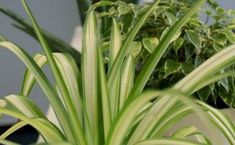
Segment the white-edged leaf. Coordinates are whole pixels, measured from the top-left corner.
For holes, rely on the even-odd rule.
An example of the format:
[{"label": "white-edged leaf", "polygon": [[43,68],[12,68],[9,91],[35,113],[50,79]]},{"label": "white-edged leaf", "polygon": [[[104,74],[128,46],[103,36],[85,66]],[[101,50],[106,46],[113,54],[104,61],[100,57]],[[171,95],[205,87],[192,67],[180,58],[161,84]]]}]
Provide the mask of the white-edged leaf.
[{"label": "white-edged leaf", "polygon": [[122,39],[120,29],[118,24],[114,18],[113,17],[113,21],[112,25],[113,24],[111,33],[110,44],[110,48],[109,52],[110,58],[109,64],[110,62],[109,66],[109,68],[110,70],[112,66],[119,51],[121,47],[122,43]]},{"label": "white-edged leaf", "polygon": [[55,142],[64,141],[65,139],[65,138],[61,132],[60,132],[58,128],[57,128],[47,120],[40,118],[29,118],[21,113],[16,112],[9,109],[7,109],[0,107],[0,113],[2,113],[8,115],[12,117],[17,118],[32,126],[41,133],[41,134],[47,142]]},{"label": "white-edged leaf", "polygon": [[205,144],[204,144],[196,142],[186,140],[180,139],[172,139],[168,138],[170,139],[162,139],[150,140],[142,141],[138,143],[134,144],[137,145],[207,145]]},{"label": "white-edged leaf", "polygon": [[170,12],[166,10],[165,13],[167,17],[169,24],[172,25],[177,21],[177,18]]},{"label": "white-edged leaf", "polygon": [[[82,122],[83,117],[82,116],[82,102],[80,90],[79,88],[81,76],[75,61],[69,54],[57,53],[53,53],[53,56],[60,72],[63,79],[68,90],[69,96],[70,98],[71,96],[72,103],[74,107],[76,110],[77,114],[79,117],[80,122]],[[63,98],[62,96],[61,98]]]},{"label": "white-edged leaf", "polygon": [[208,105],[203,102],[197,101],[197,103],[201,105],[207,112],[208,110],[208,113],[211,118],[213,123],[222,131],[224,136],[226,137],[230,144],[235,144],[235,127],[234,125],[227,116],[218,110],[217,110],[214,108]]},{"label": "white-edged leaf", "polygon": [[18,57],[20,58],[20,59],[27,67],[32,72],[46,96],[49,100],[51,104],[55,110],[56,114],[60,121],[63,125],[63,128],[66,133],[67,136],[68,134],[68,138],[71,134],[71,130],[69,126],[69,123],[67,115],[64,107],[61,102],[60,102],[55,90],[43,72],[38,66],[35,62],[23,49],[16,45],[8,41],[4,38],[0,43],[1,48],[5,48],[12,52]]},{"label": "white-edged leaf", "polygon": [[144,38],[142,41],[144,48],[147,49],[148,52],[152,54],[155,49],[155,47],[156,49],[159,43],[159,40],[155,37],[151,37],[149,38]]},{"label": "white-edged leaf", "polygon": [[110,129],[112,120],[111,111],[108,88],[107,84],[107,80],[106,76],[105,71],[103,60],[102,54],[99,48],[98,53],[98,74],[100,77],[98,78],[100,94],[101,98],[102,111],[104,131],[104,137],[106,140]]},{"label": "white-edged leaf", "polygon": [[120,91],[120,95],[119,106],[120,106],[119,108],[121,109],[125,103],[125,102],[129,95],[130,91],[132,88],[134,81],[135,68],[134,67],[134,59],[132,55],[129,55],[125,61],[124,61],[122,70],[121,71],[121,76]]},{"label": "white-edged leaf", "polygon": [[[113,19],[113,24],[111,33],[110,44],[110,52],[109,50],[110,55],[109,70],[111,70],[113,64],[120,49],[122,44],[122,39],[120,29],[118,25],[118,24],[114,18]],[[122,70],[118,69],[116,73],[116,76],[113,81],[108,83],[108,87],[110,99],[110,103],[111,111],[112,118],[115,118],[118,112],[118,105],[120,93],[120,71]]]},{"label": "white-edged leaf", "polygon": [[86,131],[86,135],[89,145],[89,143],[93,144],[97,144],[98,140],[97,135],[99,131],[98,130],[98,101],[97,86],[98,82],[97,73],[97,56],[98,46],[99,44],[97,23],[96,19],[95,12],[92,8],[88,12],[84,26],[83,30],[82,57],[82,74],[83,82],[82,80],[83,90],[83,97],[84,99],[86,112],[88,113],[88,119],[90,119],[85,121],[91,124],[91,129]]},{"label": "white-edged leaf", "polygon": [[117,71],[119,70],[122,63],[127,54],[131,52],[129,51],[132,49],[131,45],[136,35],[140,29],[146,21],[147,19],[151,14],[157,5],[159,4],[160,0],[156,0],[154,4],[151,6],[147,8],[147,9],[139,19],[134,27],[130,32],[128,36],[124,41],[122,47],[121,47],[119,52],[115,60],[110,72],[108,79],[108,83],[111,84],[114,79],[115,79]]},{"label": "white-edged leaf", "polygon": [[196,53],[199,54],[201,52],[202,42],[200,34],[192,30],[187,30],[186,33],[189,40],[194,46],[196,49]]},{"label": "white-edged leaf", "polygon": [[[19,93],[25,96],[29,96],[30,93],[32,88],[35,81],[35,77],[33,75],[28,68],[25,73],[23,82],[21,86],[22,86],[21,89],[21,93]],[[33,57],[34,60],[40,68],[45,64],[47,60],[46,59],[45,55],[39,53],[37,54]]]},{"label": "white-edged leaf", "polygon": [[169,59],[167,60],[166,61],[164,65],[164,72],[165,72],[164,76],[165,78],[170,75],[179,71],[180,70],[180,66],[179,65],[176,61]]},{"label": "white-edged leaf", "polygon": [[76,108],[71,104],[73,104],[71,98],[69,97],[69,93],[64,81],[63,80],[58,68],[52,55],[52,51],[48,44],[48,43],[44,36],[33,15],[29,7],[26,2],[26,0],[21,0],[23,6],[32,24],[32,26],[37,37],[41,45],[47,58],[47,60],[51,70],[56,83],[62,95],[61,96],[63,97],[64,103],[69,112],[67,115],[68,117],[67,119],[69,123],[68,122],[68,126],[70,126],[70,133],[73,133],[68,136],[68,137],[72,142],[77,143],[86,144],[85,138],[80,125],[81,124],[79,121],[79,117],[76,112]]},{"label": "white-edged leaf", "polygon": [[6,102],[5,106],[1,106],[1,107],[5,107],[13,110],[13,109],[20,112],[26,116],[32,118],[30,117],[35,117],[46,118],[42,111],[38,108],[36,104],[35,104],[27,97],[22,96],[18,95],[10,95],[8,96],[7,96],[3,98]]},{"label": "white-edged leaf", "polygon": [[[193,7],[186,12],[183,17],[178,20],[171,28],[164,37],[163,37],[158,46],[150,56],[145,63],[137,77],[135,83],[131,92],[131,97],[129,98],[135,97],[142,92],[148,80],[158,63],[159,62],[166,51],[168,47],[174,38],[179,34],[180,30],[188,21],[191,16],[198,11],[198,8],[203,5],[206,0],[200,0],[196,2]],[[175,38],[177,39],[179,37]]]},{"label": "white-edged leaf", "polygon": [[134,41],[133,43],[132,41],[132,48],[133,46],[131,53],[135,59],[138,55],[139,55],[142,49],[142,43],[138,41]]},{"label": "white-edged leaf", "polygon": [[207,144],[211,144],[208,140],[206,136],[201,133],[197,128],[193,126],[188,126],[190,127],[185,127],[181,128],[174,133],[171,137],[174,138],[181,139],[185,138],[186,139],[188,138],[186,137],[195,136],[197,140],[201,143]]}]

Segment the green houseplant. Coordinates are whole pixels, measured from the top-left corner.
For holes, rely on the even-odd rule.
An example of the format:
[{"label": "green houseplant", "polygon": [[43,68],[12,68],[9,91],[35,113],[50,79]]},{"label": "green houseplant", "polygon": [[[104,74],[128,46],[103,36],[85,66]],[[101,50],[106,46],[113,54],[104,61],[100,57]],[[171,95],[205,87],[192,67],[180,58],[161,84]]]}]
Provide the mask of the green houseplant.
[{"label": "green houseplant", "polygon": [[[213,1],[207,1],[210,7],[204,7],[202,11],[190,18],[189,22],[184,26],[169,47],[167,51],[161,59],[148,81],[146,87],[149,88],[162,89],[171,86],[176,82],[181,79],[207,59],[224,48],[234,43],[235,34],[233,32],[235,22],[234,19],[234,10],[225,10]],[[167,0],[165,1],[161,1],[159,5],[160,7],[147,21],[136,35],[134,39],[135,50],[136,68],[136,73],[138,73],[142,65],[152,52],[159,42],[179,16],[189,9],[193,2],[192,0],[178,1]],[[106,24],[101,31],[104,42],[102,41],[105,47],[109,42],[109,34],[111,30],[112,22],[110,17],[114,17],[118,18],[117,22],[121,28],[123,36],[128,35],[130,29],[138,19],[138,15],[140,15],[142,10],[145,6],[130,4],[127,5],[122,2],[118,1],[109,8],[102,7],[102,11],[99,7],[98,17],[101,17],[102,25]],[[201,89],[194,93],[194,96],[207,103],[217,108],[234,107],[234,98],[225,96],[233,96],[234,89],[233,77],[227,77]],[[80,54],[73,48],[52,34],[42,29],[42,34],[46,37],[53,52],[59,52],[68,53],[74,57],[77,64],[80,64]],[[38,40],[37,36],[34,31],[32,25],[22,18],[10,10],[0,6],[0,12],[10,17],[16,22],[13,26],[27,33],[37,40]],[[92,2],[81,1],[77,3],[79,7],[85,3],[90,3]],[[205,22],[200,19],[202,14],[206,15],[206,19]],[[220,72],[233,70],[233,67],[222,70]],[[82,11],[88,10],[87,6],[84,6]],[[83,12],[80,17],[84,17]],[[212,22],[208,24],[210,18]],[[83,19],[81,23],[85,23]],[[110,59],[108,55],[106,57]]]},{"label": "green houseplant", "polygon": [[[146,88],[163,89],[173,85],[178,81],[184,77],[210,57],[224,48],[234,43],[235,34],[233,32],[235,21],[234,22],[235,15],[234,10],[225,10],[217,5],[212,7],[204,6],[203,10],[192,16],[186,25],[181,30],[168,47],[167,51],[163,56],[158,64],[155,68],[150,78],[147,83]],[[134,52],[137,68],[136,73],[138,73],[149,56],[157,46],[170,27],[174,24],[180,15],[181,15],[191,7],[192,1],[188,0],[184,1],[177,1],[167,0],[160,2],[159,7],[150,17],[137,34],[134,40],[136,46]],[[216,82],[197,91],[194,95],[198,98],[217,108],[229,107],[233,107],[233,97],[225,97],[228,96],[233,96],[233,77],[228,77]],[[104,15],[112,17],[118,17],[118,22],[121,27],[123,35],[128,35],[130,28],[134,26],[141,12],[138,12],[146,6],[127,4],[120,2]],[[233,70],[233,67],[229,67],[221,71],[229,71]],[[201,15],[205,15],[205,21],[202,20]],[[220,103],[225,101],[226,105],[222,103]],[[108,36],[107,43],[109,41]]]},{"label": "green houseplant", "polygon": [[[205,135],[193,126],[181,128],[168,136],[165,135],[166,131],[182,118],[193,112],[197,114],[204,123],[214,124],[222,133],[231,145],[235,144],[235,126],[223,113],[198,100],[188,97],[199,88],[203,87],[228,75],[228,73],[222,74],[216,74],[223,68],[232,64],[235,58],[235,46],[231,46],[223,50],[210,58],[172,87],[164,90],[144,91],[144,88],[152,72],[173,39],[193,14],[197,12],[200,6],[202,6],[205,0],[200,0],[195,3],[193,7],[186,12],[180,18],[169,30],[143,66],[141,72],[135,77],[134,57],[132,51],[133,41],[136,35],[153,11],[158,9],[159,0],[152,5],[147,6],[143,11],[136,24],[130,31],[128,36],[122,37],[119,26],[114,17],[112,20],[113,24],[110,39],[108,68],[105,70],[105,58],[101,48],[100,42],[103,41],[99,32],[100,28],[98,24],[99,17],[97,17],[95,8],[105,5],[111,5],[116,4],[111,2],[103,2],[97,3],[89,8],[84,26],[83,42],[81,66],[76,65],[76,60],[67,53],[53,53],[47,41],[41,31],[24,0],[21,1],[32,23],[35,32],[44,50],[44,54],[38,54],[33,58],[25,52],[22,48],[3,37],[0,37],[0,46],[6,48],[14,53],[24,62],[28,69],[25,75],[21,93],[18,95],[11,95],[1,99],[0,113],[8,115],[21,120],[0,136],[0,142],[4,144],[16,144],[5,140],[7,136],[24,125],[29,124],[36,128],[44,138],[46,143],[53,144],[106,145],[130,145],[134,144],[138,145],[179,144],[191,145],[200,144],[223,144],[218,136]],[[35,80],[39,83],[48,100],[53,107],[60,124],[56,125],[49,121],[45,116],[28,97]],[[50,82],[41,68],[47,61],[52,71],[55,81],[54,85]],[[208,128],[212,133],[215,129],[209,125]],[[195,136],[197,140],[191,140],[188,136]],[[217,76],[215,81],[213,74]]]}]

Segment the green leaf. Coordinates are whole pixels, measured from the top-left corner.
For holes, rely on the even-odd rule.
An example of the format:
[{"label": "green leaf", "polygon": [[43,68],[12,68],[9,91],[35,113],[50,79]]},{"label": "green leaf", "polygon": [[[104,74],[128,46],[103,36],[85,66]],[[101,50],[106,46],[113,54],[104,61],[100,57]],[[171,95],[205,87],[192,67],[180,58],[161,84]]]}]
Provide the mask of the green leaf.
[{"label": "green leaf", "polygon": [[103,119],[104,135],[105,140],[106,140],[111,126],[112,118],[111,111],[110,100],[107,83],[107,79],[106,77],[104,65],[103,60],[102,54],[99,48],[98,53],[98,76],[101,76],[97,78],[99,79],[98,82],[100,83],[98,83],[101,96],[102,114]]},{"label": "green leaf", "polygon": [[223,87],[223,89],[224,87],[226,91],[229,92],[229,83],[227,78],[223,78],[225,79],[222,79],[218,81],[218,85]]},{"label": "green leaf", "polygon": [[180,67],[182,71],[185,75],[189,74],[190,72],[194,70],[194,65],[192,63],[188,62],[182,62],[184,63],[180,63]]},{"label": "green leaf", "polygon": [[132,41],[132,48],[133,46],[132,51],[131,53],[135,59],[140,53],[142,49],[142,43],[138,41],[134,41],[133,43]]},{"label": "green leaf", "polygon": [[[206,79],[210,77],[210,76],[219,72],[224,68],[227,66],[231,65],[235,60],[235,45],[233,45],[231,46],[226,48],[221,51],[205,61],[204,63],[199,66],[189,74],[178,82],[175,86],[178,89],[182,89],[183,91],[191,94],[195,88],[199,85]],[[191,83],[188,83],[189,82]]]},{"label": "green leaf", "polygon": [[151,137],[158,138],[164,136],[166,133],[167,135],[167,130],[171,129],[175,124],[175,123],[179,121],[183,118],[189,114],[193,112],[192,107],[193,106],[189,106],[181,105],[177,104],[166,113],[166,115],[163,115],[161,121],[158,122],[154,129],[151,133]]},{"label": "green leaf", "polygon": [[[162,40],[167,34],[170,29],[169,27],[166,27],[162,33],[160,37],[160,41],[162,41]],[[171,38],[170,42],[173,42],[178,39],[178,38],[181,34],[181,32],[178,32],[175,36]]]},{"label": "green leaf", "polygon": [[[162,119],[162,115],[167,117],[171,117],[172,116],[165,113],[169,111],[169,109],[175,110],[171,106],[180,100],[184,102],[184,101],[188,102],[186,104],[194,108],[194,107],[198,108],[190,101],[192,100],[185,98],[187,97],[182,94],[178,94],[180,93],[177,91],[170,90],[166,90],[164,91],[157,91],[147,92],[143,93],[135,98],[126,103],[123,109],[117,119],[111,131],[106,145],[117,145],[122,144],[122,142],[125,137],[129,131],[130,126],[133,124],[136,115],[143,106],[147,105],[147,104],[150,100],[154,100],[160,96],[165,96],[160,98],[159,98],[155,105],[157,106],[151,106],[151,110],[155,110],[149,114],[149,110],[148,113],[144,116],[148,115],[147,119],[145,120],[143,124],[148,127],[149,127],[147,131],[149,133],[146,133],[146,131],[145,127],[137,125],[141,128],[135,129],[135,133],[139,134],[133,138],[133,140],[128,139],[128,145],[133,144],[134,144],[139,141],[143,140],[152,133],[153,130],[156,125],[155,122],[157,120],[161,122],[163,118]],[[202,115],[200,111],[196,111],[201,117],[202,118],[206,116]],[[151,123],[154,122],[154,124]]]},{"label": "green leaf", "polygon": [[131,45],[136,35],[140,29],[146,21],[147,19],[151,14],[155,7],[159,4],[160,0],[157,0],[152,6],[148,8],[145,12],[139,19],[136,24],[132,29],[128,35],[129,36],[125,39],[123,44],[119,52],[111,69],[110,74],[108,78],[108,83],[110,83],[114,80],[116,76],[116,72],[117,72],[121,65],[123,60],[130,51],[131,47],[132,49]]},{"label": "green leaf", "polygon": [[164,66],[164,70],[165,74],[164,76],[165,78],[170,75],[174,73],[179,71],[180,69],[179,65],[176,61],[168,59],[168,61],[167,59]]},{"label": "green leaf", "polygon": [[227,139],[230,144],[235,144],[235,127],[233,123],[229,120],[227,116],[226,116],[218,110],[217,110],[202,102],[197,101],[199,102],[198,103],[204,107],[204,109],[208,111],[209,115],[213,121],[213,122],[223,133]]},{"label": "green leaf", "polygon": [[211,93],[211,88],[208,86],[205,87],[197,91],[197,93],[200,99],[201,100],[205,102],[207,101],[209,96]]},{"label": "green leaf", "polygon": [[212,75],[212,76],[205,79],[195,88],[194,89],[193,93],[194,92],[195,92],[200,89],[217,81],[221,80],[230,76],[231,76],[235,75],[235,71],[228,71],[230,72],[221,73],[214,75]]},{"label": "green leaf", "polygon": [[130,94],[131,94],[131,96],[130,98],[134,97],[141,93],[145,86],[147,82],[153,71],[162,57],[163,55],[166,51],[172,40],[172,39],[178,35],[180,30],[192,15],[197,12],[198,8],[206,1],[204,0],[199,0],[191,9],[187,11],[185,15],[176,22],[171,28],[165,36],[160,42],[158,46],[153,53],[148,59],[145,63],[136,79],[135,85],[134,86]]},{"label": "green leaf", "polygon": [[110,42],[110,46],[109,55],[110,55],[109,68],[111,68],[119,51],[121,47],[122,43],[122,39],[120,29],[118,24],[114,18],[113,19],[113,24],[111,34]]},{"label": "green leaf", "polygon": [[121,110],[123,106],[125,103],[125,102],[129,95],[130,91],[132,88],[134,81],[135,68],[134,65],[134,59],[132,55],[129,55],[125,61],[124,60],[123,66],[121,72],[121,78],[120,95],[119,106],[120,110]]},{"label": "green leaf", "polygon": [[10,95],[5,97],[4,98],[5,102],[6,100],[6,104],[3,106],[1,107],[5,107],[13,110],[13,109],[20,112],[26,116],[29,117],[35,117],[46,118],[42,111],[30,100],[29,99],[29,98],[23,96],[15,95]]},{"label": "green leaf", "polygon": [[88,144],[97,144],[98,142],[98,136],[95,135],[99,132],[98,128],[99,124],[98,119],[98,94],[97,89],[98,79],[97,75],[98,71],[97,66],[98,59],[97,59],[99,44],[99,33],[98,33],[96,17],[95,12],[92,8],[88,12],[85,23],[83,29],[82,51],[82,74],[83,82],[82,80],[83,90],[83,96],[86,110],[88,114],[88,117],[86,121],[87,122],[85,125],[89,124],[91,125],[90,129],[86,129],[86,135],[88,142]]},{"label": "green leaf", "polygon": [[189,141],[181,139],[157,139],[155,140],[150,140],[142,141],[138,143],[134,144],[137,145],[206,145],[201,143],[190,141]]},{"label": "green leaf", "polygon": [[[114,62],[116,58],[118,53],[119,53],[122,43],[122,39],[120,29],[118,25],[118,24],[114,18],[113,19],[113,25],[111,33],[110,44],[111,42],[109,54],[110,55],[109,70],[110,71]],[[110,102],[111,112],[112,118],[115,118],[117,114],[118,110],[118,105],[120,93],[120,68],[116,73],[116,77],[113,81],[108,83],[109,94],[110,98]]]},{"label": "green leaf", "polygon": [[0,113],[2,113],[10,116],[13,117],[17,118],[23,121],[32,126],[40,132],[47,142],[55,142],[64,141],[65,139],[63,135],[59,130],[58,128],[57,128],[47,120],[40,118],[29,118],[20,113],[13,111],[9,109],[7,109],[0,107]]},{"label": "green leaf", "polygon": [[187,139],[186,138],[191,136],[195,136],[197,140],[201,143],[207,144],[211,144],[206,136],[203,135],[196,127],[192,126],[188,127],[184,127],[176,131],[171,137],[179,139],[183,139],[183,138]]},{"label": "green leaf", "polygon": [[58,68],[52,55],[52,51],[49,46],[48,43],[42,33],[39,26],[38,25],[29,8],[25,0],[21,0],[21,1],[28,16],[31,21],[32,25],[37,36],[43,48],[49,64],[56,82],[56,84],[57,84],[61,94],[62,94],[64,102],[66,106],[66,107],[70,113],[68,114],[71,124],[68,125],[72,126],[74,126],[70,128],[73,133],[72,137],[76,143],[86,144],[85,141],[80,124],[78,114],[77,116],[76,109],[72,104],[72,100],[70,99],[68,90],[64,81],[63,80]]},{"label": "green leaf", "polygon": [[173,46],[175,53],[177,54],[178,51],[182,46],[184,42],[184,39],[182,37],[178,37],[180,38],[176,39],[176,41],[174,41]]},{"label": "green leaf", "polygon": [[145,50],[146,48],[148,52],[152,54],[155,49],[155,47],[156,49],[159,43],[159,40],[155,37],[151,37],[149,38],[144,38],[142,41],[143,45],[145,48]]},{"label": "green leaf", "polygon": [[123,110],[122,110],[117,119],[110,133],[109,134],[106,144],[107,145],[120,145],[122,142],[125,136],[129,130],[129,128],[134,120],[134,119],[136,115],[144,105],[145,105],[151,100],[157,97],[161,94],[167,93],[165,92],[157,91],[155,92],[148,92],[144,93],[139,96],[134,100],[129,102],[128,105],[124,106]]},{"label": "green leaf", "polygon": [[224,34],[228,40],[232,43],[235,43],[235,36],[234,32],[231,31],[233,30],[218,29],[220,30],[215,31],[221,34]]},{"label": "green leaf", "polygon": [[30,56],[21,48],[14,44],[6,40],[1,42],[0,43],[1,48],[5,48],[11,51],[12,52],[22,60],[22,61],[33,74],[44,92],[46,96],[50,102],[54,109],[58,118],[63,125],[63,128],[67,135],[71,135],[71,130],[68,123],[69,123],[68,119],[67,114],[64,107],[62,103],[60,102],[55,90],[45,75],[42,71]]},{"label": "green leaf", "polygon": [[36,145],[74,145],[68,142],[55,142],[53,143],[40,143]]},{"label": "green leaf", "polygon": [[[35,79],[33,75],[28,68],[25,73],[21,89],[21,93],[19,93],[25,96],[29,96],[30,93],[35,82]],[[33,57],[34,60],[40,68],[47,62],[47,60],[45,56],[46,55],[43,55],[39,53],[37,54]]]},{"label": "green leaf", "polygon": [[196,49],[196,51],[195,49],[196,54],[200,54],[202,45],[202,42],[201,37],[199,33],[192,30],[188,30],[187,29],[186,34],[190,42],[193,44]]},{"label": "green leaf", "polygon": [[222,50],[223,48],[224,47],[220,45],[215,43],[215,41],[212,45],[215,51],[218,52]]},{"label": "green leaf", "polygon": [[121,2],[120,0],[119,5],[117,9],[119,14],[119,16],[120,16],[128,13],[131,9],[128,5],[125,4],[127,3],[121,3]]},{"label": "green leaf", "polygon": [[165,11],[165,13],[167,17],[169,24],[172,25],[177,21],[176,17],[170,12],[169,11]]},{"label": "green leaf", "polygon": [[216,34],[212,36],[213,41],[218,44],[224,46],[226,44],[227,40],[227,39],[226,35],[219,33],[220,34]]}]

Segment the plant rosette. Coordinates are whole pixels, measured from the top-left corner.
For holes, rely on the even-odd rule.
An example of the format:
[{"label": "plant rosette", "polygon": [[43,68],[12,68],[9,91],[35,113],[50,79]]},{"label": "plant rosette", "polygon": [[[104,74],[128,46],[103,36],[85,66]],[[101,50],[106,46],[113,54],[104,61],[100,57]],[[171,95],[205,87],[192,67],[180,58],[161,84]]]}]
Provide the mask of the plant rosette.
[{"label": "plant rosette", "polygon": [[[93,5],[89,8],[83,28],[81,61],[78,64],[77,58],[70,54],[66,53],[53,53],[50,42],[45,38],[52,38],[47,35],[43,35],[44,31],[39,27],[28,6],[25,0],[21,1],[32,24],[33,31],[36,35],[43,49],[43,53],[39,53],[32,57],[22,48],[3,37],[0,37],[0,46],[14,53],[27,67],[22,86],[21,92],[17,95],[9,95],[0,100],[0,113],[20,119],[21,120],[0,136],[0,143],[12,145],[18,144],[6,140],[6,137],[27,124],[33,126],[43,137],[45,144],[82,145],[170,145],[199,145],[203,144],[212,145],[219,145],[224,144],[224,137],[227,144],[235,145],[235,128],[234,124],[225,114],[201,101],[190,96],[199,90],[199,89],[228,76],[230,72],[220,73],[224,68],[231,66],[235,59],[235,46],[232,45],[225,48],[208,59],[172,86],[165,89],[146,90],[146,85],[154,70],[166,53],[173,40],[179,35],[179,33],[190,20],[200,9],[206,0],[199,0],[192,4],[192,8],[185,10],[159,40],[156,39],[144,40],[145,45],[158,42],[157,46],[149,45],[154,49],[148,49],[151,53],[137,74],[135,73],[136,53],[135,49],[141,45],[134,40],[142,27],[152,15],[156,13],[161,5],[160,0],[155,1],[152,5],[147,5],[141,9],[136,9],[138,19],[133,26],[127,30],[123,29],[117,16],[110,17],[104,13],[101,14],[96,11],[97,7],[106,6],[106,7],[123,4],[119,2],[115,3],[106,1],[102,1]],[[58,125],[48,120],[48,119],[28,96],[35,82],[39,84],[41,88],[52,107],[58,120]],[[193,125],[189,127],[181,127],[175,130],[174,133],[168,134],[169,129],[190,114],[198,117],[197,120],[203,122],[209,134],[205,134],[200,129]],[[111,21],[112,25],[111,30],[106,32],[101,32],[103,27],[101,20],[106,16]],[[55,80],[52,85],[42,68],[45,64],[48,64]],[[108,35],[109,37],[107,45],[101,45],[107,41]],[[216,131],[222,134],[210,134]],[[192,135],[196,139],[191,139]]]}]

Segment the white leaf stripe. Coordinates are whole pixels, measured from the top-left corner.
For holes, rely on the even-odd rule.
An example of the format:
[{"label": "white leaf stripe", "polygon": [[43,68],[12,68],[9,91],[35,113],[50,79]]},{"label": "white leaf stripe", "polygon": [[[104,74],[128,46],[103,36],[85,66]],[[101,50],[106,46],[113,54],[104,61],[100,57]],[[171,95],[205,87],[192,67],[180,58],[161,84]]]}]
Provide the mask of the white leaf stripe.
[{"label": "white leaf stripe", "polygon": [[15,95],[10,95],[3,98],[5,99],[7,103],[9,103],[13,106],[19,111],[21,112],[28,117],[37,117],[46,118],[40,109],[30,100],[26,97]]},{"label": "white leaf stripe", "polygon": [[86,144],[85,139],[85,138],[83,135],[79,120],[79,118],[76,112],[76,108],[72,105],[72,100],[70,99],[68,91],[56,64],[54,59],[52,55],[52,51],[42,33],[34,17],[33,16],[31,11],[25,0],[21,0],[23,6],[31,22],[35,33],[40,43],[41,44],[46,56],[54,78],[56,83],[58,86],[62,95],[63,99],[67,109],[68,109],[69,113],[67,114],[68,118],[67,119],[69,123],[68,126],[70,126],[70,136],[67,137],[74,141],[74,143]]},{"label": "white leaf stripe", "polygon": [[94,144],[96,145],[98,143],[98,139],[96,135],[99,134],[98,125],[99,127],[98,120],[98,106],[97,83],[97,71],[98,73],[97,64],[97,60],[98,38],[98,32],[95,13],[93,9],[89,9],[84,26],[83,30],[82,51],[82,71],[83,83],[83,96],[88,117],[89,120],[85,120],[91,125],[91,130],[89,130],[87,126],[86,135],[88,143],[89,144]]},{"label": "white leaf stripe", "polygon": [[68,124],[69,122],[67,117],[64,116],[68,116],[67,115],[63,105],[62,104],[59,100],[59,99],[54,89],[44,73],[43,72],[38,66],[35,62],[23,49],[12,43],[8,41],[1,41],[0,44],[1,47],[2,45],[2,48],[5,48],[12,52],[18,57],[20,58],[20,59],[34,75],[36,79],[52,105],[54,108],[58,118],[59,118],[61,124],[62,122],[63,124],[63,128],[66,133],[66,135],[70,136],[71,134],[71,130]]},{"label": "white leaf stripe", "polygon": [[[25,96],[29,96],[31,90],[35,81],[35,79],[33,75],[28,68],[25,73],[21,89],[21,93],[19,93]],[[37,54],[33,57],[34,60],[40,68],[45,64],[47,60],[46,59],[45,55],[43,55],[39,53]]]},{"label": "white leaf stripe", "polygon": [[48,121],[44,119],[40,118],[29,118],[19,113],[8,109],[2,108],[0,106],[0,113],[2,113],[19,119],[29,124],[39,131],[45,138],[48,142],[63,141],[64,139],[64,137],[62,133],[53,125]]},{"label": "white leaf stripe", "polygon": [[134,145],[207,145],[205,144],[204,144],[196,142],[184,140],[176,139],[158,139],[154,140],[148,140],[137,143]]},{"label": "white leaf stripe", "polygon": [[120,110],[123,106],[125,102],[128,97],[131,90],[133,86],[134,80],[135,68],[134,63],[134,59],[132,55],[129,55],[125,61],[124,61],[122,70],[121,71],[121,78],[120,93],[119,108]]},{"label": "white leaf stripe", "polygon": [[[110,54],[109,68],[108,72],[110,72],[110,71],[118,53],[120,49],[122,43],[122,39],[120,30],[118,24],[114,18],[112,19],[113,24],[111,34],[110,43],[109,56]],[[109,91],[111,112],[112,118],[115,118],[118,112],[118,105],[120,93],[120,71],[122,70],[118,69],[116,73],[116,77],[114,78],[112,82],[108,81],[108,89]]]}]

